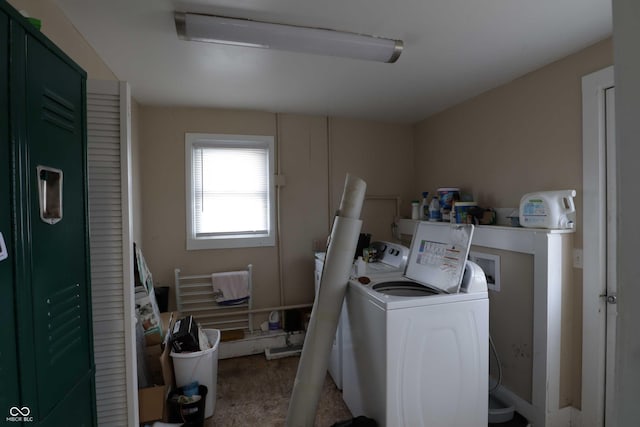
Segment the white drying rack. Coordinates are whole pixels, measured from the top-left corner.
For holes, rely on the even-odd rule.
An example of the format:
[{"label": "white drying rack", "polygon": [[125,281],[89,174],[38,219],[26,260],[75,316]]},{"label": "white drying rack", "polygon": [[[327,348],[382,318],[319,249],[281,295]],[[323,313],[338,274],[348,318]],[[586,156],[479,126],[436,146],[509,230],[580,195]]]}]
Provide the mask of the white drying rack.
[{"label": "white drying rack", "polygon": [[[253,317],[251,312],[253,303],[252,290],[252,267],[250,263],[246,269],[248,273],[248,285],[249,299],[245,303],[233,305],[219,305],[215,300],[212,279],[212,274],[196,275],[181,275],[181,269],[174,269],[175,276],[175,285],[176,301],[178,310],[183,316],[191,315],[203,328],[214,328],[222,331],[243,329],[253,333]],[[250,311],[245,314],[232,314],[239,311]],[[221,316],[225,311],[231,311],[228,316]]]}]

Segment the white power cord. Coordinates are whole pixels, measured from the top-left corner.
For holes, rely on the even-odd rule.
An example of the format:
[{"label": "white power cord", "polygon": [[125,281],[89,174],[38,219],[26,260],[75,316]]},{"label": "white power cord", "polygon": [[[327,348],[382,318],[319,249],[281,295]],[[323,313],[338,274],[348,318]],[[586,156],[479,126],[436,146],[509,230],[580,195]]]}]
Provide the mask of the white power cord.
[{"label": "white power cord", "polygon": [[494,386],[489,389],[489,393],[491,393],[495,391],[501,384],[502,380],[502,374],[503,376],[502,370],[501,363],[498,355],[493,341],[491,335],[489,335],[489,340],[491,349],[494,356],[495,357],[498,369],[498,380]]}]

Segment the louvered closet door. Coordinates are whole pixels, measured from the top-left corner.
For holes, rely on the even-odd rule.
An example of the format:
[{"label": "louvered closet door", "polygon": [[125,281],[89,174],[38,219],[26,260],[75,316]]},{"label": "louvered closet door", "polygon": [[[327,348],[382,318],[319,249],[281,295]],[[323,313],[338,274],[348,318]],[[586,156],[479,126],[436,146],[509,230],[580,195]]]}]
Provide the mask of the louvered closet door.
[{"label": "louvered closet door", "polygon": [[87,85],[87,119],[91,266],[94,333],[94,350],[96,366],[96,388],[98,425],[119,426],[134,425],[137,414],[137,388],[134,379],[135,350],[132,329],[132,314],[133,284],[129,203],[128,142],[128,94],[126,84],[114,81],[89,81]]},{"label": "louvered closet door", "polygon": [[[68,421],[69,411],[73,410],[73,426],[93,425],[93,372],[91,319],[88,274],[88,250],[87,243],[83,93],[84,81],[80,74],[32,36],[26,35],[26,131],[28,166],[25,171],[28,176],[29,188],[27,194],[30,211],[31,315],[34,335],[35,371],[30,373],[28,365],[21,371],[23,386],[30,387],[29,379],[33,374],[37,387],[37,416],[42,425],[57,425],[64,420]],[[37,171],[38,165],[62,170],[62,220],[54,224],[46,223],[40,219],[39,187],[42,177]],[[28,325],[27,310],[19,313],[19,325]]]}]

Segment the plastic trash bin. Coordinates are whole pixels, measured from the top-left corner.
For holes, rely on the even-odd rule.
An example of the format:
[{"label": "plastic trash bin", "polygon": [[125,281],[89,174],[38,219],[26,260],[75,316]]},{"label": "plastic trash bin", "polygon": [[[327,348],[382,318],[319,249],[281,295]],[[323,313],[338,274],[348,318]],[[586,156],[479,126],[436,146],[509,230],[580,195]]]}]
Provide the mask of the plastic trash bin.
[{"label": "plastic trash bin", "polygon": [[183,387],[195,381],[202,385],[206,386],[208,391],[206,397],[204,418],[212,417],[214,412],[216,399],[217,374],[218,364],[218,351],[220,339],[220,331],[215,329],[203,329],[211,345],[210,349],[202,351],[178,353],[170,352],[173,362],[175,378],[177,387]]}]

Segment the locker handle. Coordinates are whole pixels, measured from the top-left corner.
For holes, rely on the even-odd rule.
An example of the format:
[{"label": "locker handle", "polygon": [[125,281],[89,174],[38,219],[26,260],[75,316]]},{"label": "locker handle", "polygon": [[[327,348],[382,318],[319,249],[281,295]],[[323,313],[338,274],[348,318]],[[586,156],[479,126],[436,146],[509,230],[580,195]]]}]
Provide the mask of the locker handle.
[{"label": "locker handle", "polygon": [[63,171],[55,168],[38,165],[37,170],[40,214],[41,220],[48,224],[54,224],[62,220],[63,214]]},{"label": "locker handle", "polygon": [[4,239],[2,232],[0,232],[0,261],[4,260],[8,258],[8,251],[7,251]]}]

